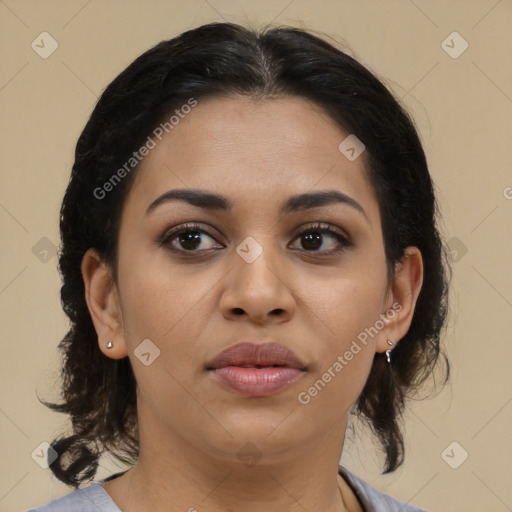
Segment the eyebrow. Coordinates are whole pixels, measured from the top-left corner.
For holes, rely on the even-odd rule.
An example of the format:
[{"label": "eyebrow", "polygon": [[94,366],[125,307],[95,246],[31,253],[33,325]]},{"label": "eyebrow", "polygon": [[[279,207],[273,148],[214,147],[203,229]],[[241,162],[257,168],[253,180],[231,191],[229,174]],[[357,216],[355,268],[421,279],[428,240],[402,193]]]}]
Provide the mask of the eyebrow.
[{"label": "eyebrow", "polygon": [[[218,194],[196,189],[175,189],[166,192],[158,197],[150,204],[145,213],[146,216],[161,205],[170,202],[181,201],[206,210],[231,212],[233,208],[233,203],[226,197]],[[336,190],[328,190],[324,191],[313,192],[290,196],[280,208],[280,214],[284,215],[290,213],[338,203],[349,205],[363,215],[370,225],[371,223],[363,207],[355,200],[351,197],[343,193]]]}]

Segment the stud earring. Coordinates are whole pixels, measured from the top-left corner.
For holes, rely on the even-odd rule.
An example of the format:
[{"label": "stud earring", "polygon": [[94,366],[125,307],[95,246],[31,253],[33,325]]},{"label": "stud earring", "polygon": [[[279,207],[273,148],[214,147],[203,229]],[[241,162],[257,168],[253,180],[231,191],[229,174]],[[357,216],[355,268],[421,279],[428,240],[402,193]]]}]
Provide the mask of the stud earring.
[{"label": "stud earring", "polygon": [[109,341],[106,346],[108,348],[106,349],[110,349],[114,346],[113,345],[112,341]]},{"label": "stud earring", "polygon": [[[387,361],[389,364],[391,361],[390,357],[391,351],[391,349],[387,349],[385,353],[386,353]],[[392,346],[394,344],[390,341],[392,340],[387,340],[388,345]]]}]

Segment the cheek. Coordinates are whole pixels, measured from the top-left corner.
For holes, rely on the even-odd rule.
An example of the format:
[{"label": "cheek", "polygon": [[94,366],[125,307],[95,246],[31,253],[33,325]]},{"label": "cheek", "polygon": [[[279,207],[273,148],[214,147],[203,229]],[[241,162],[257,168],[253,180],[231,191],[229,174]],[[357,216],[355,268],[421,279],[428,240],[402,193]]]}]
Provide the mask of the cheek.
[{"label": "cheek", "polygon": [[329,343],[332,349],[342,350],[345,344],[369,327],[374,325],[379,318],[385,294],[385,277],[383,272],[368,273],[358,273],[346,274],[338,278],[331,278],[325,286],[317,287],[308,295],[308,307],[312,309],[325,328],[324,330],[330,340],[334,340]]},{"label": "cheek", "polygon": [[119,263],[119,276],[125,276],[120,285],[125,323],[125,329],[132,342],[141,337],[153,338],[165,345],[172,337],[191,336],[195,333],[190,327],[197,324],[204,315],[201,311],[208,298],[208,293],[211,288],[211,281],[204,279],[204,275],[194,270],[192,266],[172,266],[166,258],[164,251],[157,250],[153,256],[150,252],[133,254]]},{"label": "cheek", "polygon": [[[204,356],[201,351],[201,345],[211,317],[211,296],[212,286],[221,276],[212,281],[191,266],[174,268],[160,256],[152,259],[148,253],[145,258],[140,258],[133,254],[120,263],[120,276],[127,276],[120,284],[123,306],[124,334],[138,386],[150,401],[161,399],[177,408],[186,407],[190,397],[184,390],[182,384],[191,382],[192,376],[201,373],[202,367],[199,363]],[[150,366],[144,366],[137,356],[141,342],[148,339],[156,346],[155,352],[159,355]]]},{"label": "cheek", "polygon": [[[129,276],[125,281],[122,291],[123,303],[123,315],[125,319],[124,334],[138,389],[153,411],[158,411],[164,403],[166,411],[184,410],[191,407],[190,396],[186,389],[191,377],[191,373],[199,371],[198,356],[200,337],[203,330],[203,322],[210,317],[205,310],[209,283],[190,276],[179,275],[175,272],[165,272],[155,264],[135,265],[133,259],[125,268],[125,276]],[[150,339],[156,348],[149,344],[150,359],[151,363],[146,366],[141,358],[141,341]],[[170,421],[165,411],[161,409],[162,421]],[[158,355],[153,358],[153,352]]]},{"label": "cheek", "polygon": [[370,273],[360,275],[344,276],[338,280],[331,279],[328,286],[309,294],[308,307],[315,313],[314,318],[319,327],[317,353],[318,365],[307,384],[306,394],[310,396],[323,395],[318,401],[318,406],[331,400],[340,404],[340,407],[349,407],[357,398],[365,383],[372,365],[375,353],[375,345],[380,324],[379,320],[385,288],[385,276],[382,272]]},{"label": "cheek", "polygon": [[363,287],[344,280],[341,286],[331,286],[330,291],[312,297],[312,302],[308,306],[315,309],[316,316],[322,320],[319,324],[324,326],[323,335],[318,336],[318,344],[316,348],[316,364],[308,378],[299,390],[298,403],[305,406],[304,413],[322,416],[328,415],[332,423],[344,415],[356,401],[365,385],[374,359],[376,338],[371,335],[369,329],[379,318],[382,296],[376,289],[375,285]]}]

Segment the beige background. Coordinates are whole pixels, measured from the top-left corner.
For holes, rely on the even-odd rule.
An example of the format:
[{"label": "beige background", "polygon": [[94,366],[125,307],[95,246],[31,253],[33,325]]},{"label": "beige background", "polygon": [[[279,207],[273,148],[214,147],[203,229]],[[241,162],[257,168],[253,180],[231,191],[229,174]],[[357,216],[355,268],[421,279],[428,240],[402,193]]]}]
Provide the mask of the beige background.
[{"label": "beige background", "polygon": [[[58,365],[56,346],[68,327],[59,302],[60,281],[51,249],[59,243],[58,212],[71,168],[75,143],[100,93],[113,78],[138,55],[156,43],[205,22],[227,20],[256,26],[270,21],[311,28],[349,46],[352,54],[386,81],[415,117],[435,180],[444,217],[443,231],[455,255],[451,316],[444,340],[454,369],[451,384],[433,400],[412,403],[406,422],[407,457],[405,465],[393,475],[379,476],[379,459],[367,435],[346,445],[342,463],[382,491],[435,512],[501,512],[512,510],[512,453],[510,439],[512,412],[511,344],[512,292],[511,250],[512,246],[512,151],[512,70],[510,65],[512,9],[510,0],[426,1],[269,0],[253,1],[218,0],[134,1],[52,1],[0,0],[2,64],[0,71],[1,139],[3,143],[0,197],[2,244],[0,272],[1,350],[0,424],[1,448],[0,511],[22,511],[71,491],[34,462],[30,455],[42,441],[48,441],[67,424],[64,416],[49,411],[36,400],[35,392],[50,399]],[[58,42],[58,49],[45,60],[30,45],[45,30]],[[470,46],[457,58],[452,58],[440,44],[456,30]],[[448,459],[459,463],[464,449],[470,456],[455,470],[440,455],[454,440],[458,443]],[[106,460],[98,476],[117,470]],[[461,40],[447,43],[459,51]]]}]

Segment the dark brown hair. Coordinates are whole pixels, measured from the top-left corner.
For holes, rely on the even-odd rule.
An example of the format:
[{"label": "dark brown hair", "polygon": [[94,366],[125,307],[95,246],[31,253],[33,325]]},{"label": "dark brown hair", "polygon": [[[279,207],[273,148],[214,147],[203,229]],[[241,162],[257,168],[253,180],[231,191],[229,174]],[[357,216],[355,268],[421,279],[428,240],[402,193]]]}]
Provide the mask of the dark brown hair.
[{"label": "dark brown hair", "polygon": [[403,462],[404,445],[400,422],[405,400],[430,376],[442,356],[445,364],[445,383],[449,376],[449,364],[439,344],[448,306],[448,263],[446,251],[436,224],[438,209],[425,155],[413,122],[405,110],[377,77],[351,56],[309,32],[298,28],[276,27],[258,31],[227,23],[212,23],[188,31],[172,39],[161,42],[141,55],[110,83],[101,96],[78,140],[70,180],[61,206],[59,269],[62,276],[61,300],[63,308],[70,320],[70,329],[58,346],[63,354],[62,379],[62,403],[45,405],[71,416],[72,433],[58,437],[52,444],[59,456],[50,467],[55,476],[68,485],[77,487],[83,482],[94,478],[101,454],[108,452],[124,463],[134,464],[138,456],[137,408],[134,376],[128,357],[113,361],[100,351],[94,326],[85,300],[81,261],[88,248],[95,248],[110,265],[117,282],[117,241],[121,208],[136,173],[137,166],[102,198],[96,193],[145,141],[159,123],[191,98],[199,100],[208,96],[238,94],[254,98],[284,95],[303,97],[319,105],[344,130],[354,135],[365,144],[368,175],[378,198],[389,278],[393,278],[395,263],[402,258],[406,246],[417,246],[421,251],[424,267],[424,279],[409,330],[393,351],[392,365],[388,365],[384,354],[376,354],[368,380],[352,411],[368,423],[380,442],[385,454],[385,473],[393,471]]}]

